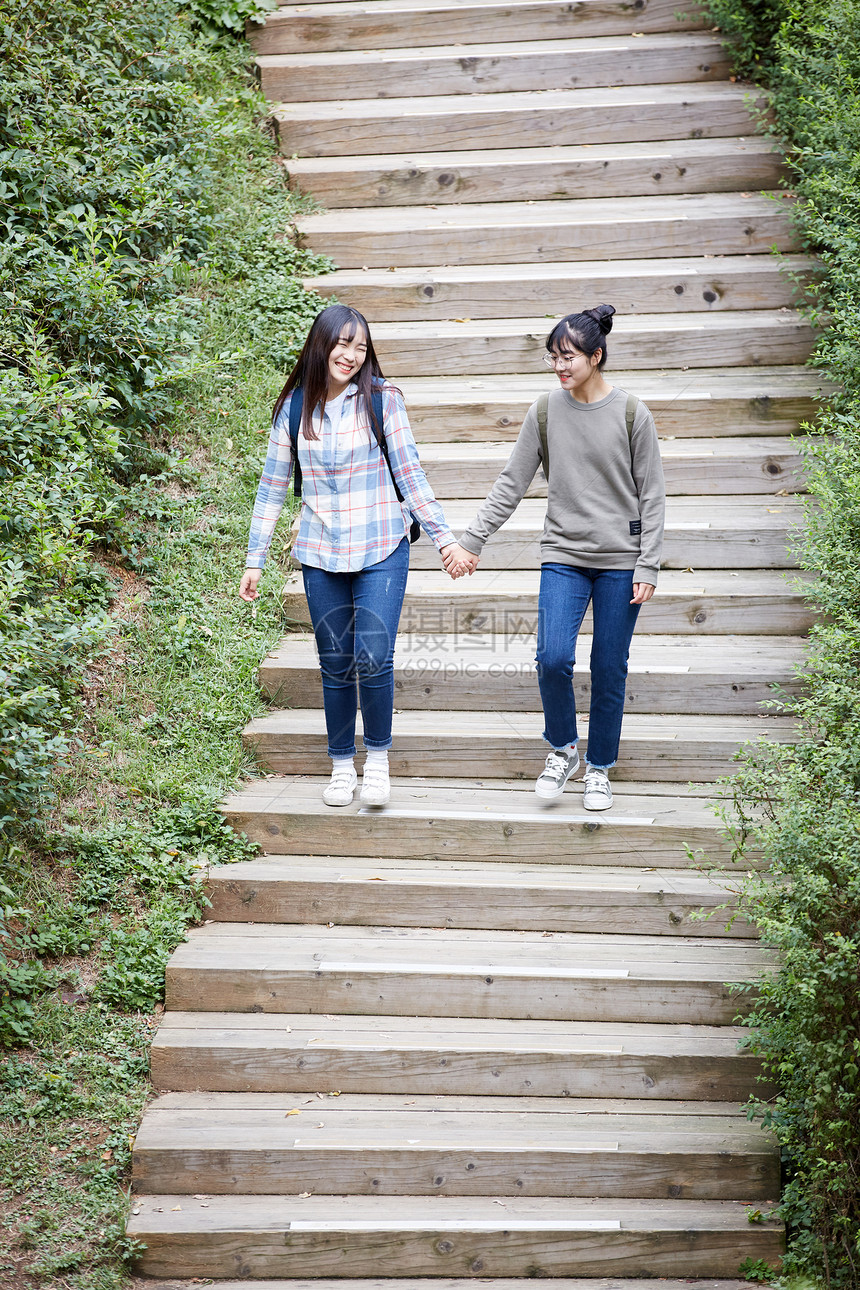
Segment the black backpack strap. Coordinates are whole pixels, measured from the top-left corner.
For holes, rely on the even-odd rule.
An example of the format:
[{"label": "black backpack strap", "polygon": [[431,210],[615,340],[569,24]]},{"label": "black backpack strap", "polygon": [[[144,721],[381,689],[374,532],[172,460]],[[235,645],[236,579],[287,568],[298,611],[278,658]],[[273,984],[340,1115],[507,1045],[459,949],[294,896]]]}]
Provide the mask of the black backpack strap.
[{"label": "black backpack strap", "polygon": [[302,475],[298,452],[298,441],[303,403],[303,393],[301,387],[295,387],[292,392],[288,411],[289,417],[289,434],[291,442],[293,470],[292,476],[293,492],[296,499],[301,498],[302,486]]},{"label": "black backpack strap", "polygon": [[[372,400],[374,413],[379,429],[379,447],[385,459],[398,501],[403,504],[405,500],[392,468],[391,463],[387,438],[384,427],[384,418],[382,384],[375,382],[372,392]],[[413,515],[410,523],[409,538],[411,544],[417,541],[421,533],[420,525]]]}]

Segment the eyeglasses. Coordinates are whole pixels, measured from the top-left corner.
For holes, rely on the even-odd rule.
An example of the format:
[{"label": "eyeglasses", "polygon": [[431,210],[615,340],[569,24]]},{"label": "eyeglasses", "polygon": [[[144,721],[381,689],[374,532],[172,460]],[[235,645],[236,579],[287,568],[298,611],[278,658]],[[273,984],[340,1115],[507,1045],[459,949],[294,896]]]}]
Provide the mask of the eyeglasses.
[{"label": "eyeglasses", "polygon": [[542,360],[545,366],[551,369],[562,368],[570,368],[580,355],[577,353],[571,353],[559,355],[545,353]]}]

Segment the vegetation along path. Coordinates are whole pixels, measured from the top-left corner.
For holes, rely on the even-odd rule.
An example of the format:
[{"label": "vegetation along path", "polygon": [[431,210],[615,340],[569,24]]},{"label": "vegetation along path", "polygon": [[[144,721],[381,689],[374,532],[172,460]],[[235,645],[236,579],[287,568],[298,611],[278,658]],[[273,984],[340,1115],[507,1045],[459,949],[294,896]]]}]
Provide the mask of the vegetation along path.
[{"label": "vegetation along path", "polygon": [[711,808],[712,780],[731,771],[734,750],[760,734],[791,740],[787,720],[759,708],[775,681],[790,691],[811,610],[784,578],[802,478],[790,435],[813,409],[815,378],[803,368],[813,336],[794,306],[792,277],[804,273],[780,184],[781,159],[756,132],[751,88],[732,81],[720,37],[669,0],[364,0],[280,6],[254,38],[291,180],[325,209],[300,220],[300,237],[341,266],[310,285],[358,307],[370,317],[384,370],[402,386],[429,477],[458,531],[494,479],[530,402],[554,380],[539,365],[549,317],[605,300],[618,307],[609,378],[649,402],[661,433],[669,496],[664,575],[635,635],[615,807],[599,818],[583,813],[576,784],[555,808],[539,809],[530,787],[542,759],[533,659],[541,501],[527,499],[469,579],[447,580],[426,538],[414,547],[396,666],[395,782],[389,808],[326,809],[319,796],[327,765],[318,674],[299,579],[287,582],[286,613],[299,626],[261,666],[261,683],[274,709],[245,733],[270,773],[226,801],[227,818],[269,854],[210,874],[211,919],[177,949],[168,967],[167,1010],[152,1051],[156,1098],[134,1146],[137,1197],[129,1231],[147,1245],[140,1267],[148,1276],[222,1278],[623,1278],[735,1278],[746,1260],[778,1265],[783,1233],[765,1214],[779,1187],[778,1149],[740,1110],[756,1087],[757,1061],[738,1047],[740,999],[724,983],[757,978],[773,964],[748,923],[731,917],[730,847]]}]

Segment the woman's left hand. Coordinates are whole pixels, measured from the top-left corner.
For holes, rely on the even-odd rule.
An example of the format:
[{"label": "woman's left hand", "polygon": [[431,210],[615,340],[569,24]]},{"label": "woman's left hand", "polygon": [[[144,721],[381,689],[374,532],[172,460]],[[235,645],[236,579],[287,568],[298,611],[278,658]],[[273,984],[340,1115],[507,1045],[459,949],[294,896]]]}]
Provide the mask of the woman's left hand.
[{"label": "woman's left hand", "polygon": [[654,585],[643,582],[633,584],[633,597],[630,604],[643,604],[652,598],[655,589]]}]

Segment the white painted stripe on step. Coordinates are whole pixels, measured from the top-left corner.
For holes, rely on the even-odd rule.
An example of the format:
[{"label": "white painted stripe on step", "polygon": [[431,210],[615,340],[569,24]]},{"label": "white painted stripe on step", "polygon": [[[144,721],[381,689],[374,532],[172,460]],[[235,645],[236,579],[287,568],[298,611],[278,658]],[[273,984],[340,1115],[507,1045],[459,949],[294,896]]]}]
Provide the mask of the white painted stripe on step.
[{"label": "white painted stripe on step", "polygon": [[[410,1040],[399,1037],[392,1036],[388,1043],[374,1043],[348,1038],[341,1040],[335,1038],[317,1037],[306,1040],[306,1047],[326,1043],[337,1049],[348,1047],[351,1051],[356,1050],[370,1052],[389,1052],[394,1045],[398,1050],[424,1050],[428,1045],[418,1040]],[[574,1044],[562,1051],[567,1057],[619,1056],[624,1054],[623,1046],[578,1048]],[[491,1045],[487,1040],[480,1045],[471,1042],[466,1046],[461,1045],[458,1051],[467,1051],[470,1055],[476,1051],[495,1051],[503,1042],[498,1045]],[[545,1052],[543,1048],[536,1046],[532,1048],[517,1047],[508,1051],[515,1051],[518,1055],[541,1054]],[[438,1042],[431,1045],[437,1051],[440,1047]]]},{"label": "white painted stripe on step", "polygon": [[[481,812],[452,810],[449,815],[449,819],[464,820],[480,820],[504,823],[530,823],[543,820],[543,816],[539,814],[521,814],[487,811]],[[434,817],[439,813],[431,809],[425,810],[366,806],[359,809],[357,815],[385,816],[391,818],[411,818],[424,820]],[[606,822],[616,825],[640,825],[649,826],[654,824],[656,817],[644,817],[613,815],[605,818]],[[568,823],[596,823],[594,815],[576,814],[566,815],[562,818]]]},{"label": "white painted stripe on step", "polygon": [[613,968],[565,967],[547,966],[544,970],[508,965],[497,966],[468,964],[391,962],[372,962],[361,960],[352,962],[328,961],[319,963],[318,970],[337,972],[410,972],[439,975],[449,975],[453,973],[485,976],[522,977],[554,977],[600,979],[623,979],[629,977],[629,969]]},{"label": "white painted stripe on step", "polygon": [[287,1225],[290,1232],[373,1231],[425,1231],[429,1233],[446,1232],[472,1232],[555,1231],[563,1232],[586,1231],[621,1231],[621,1220],[510,1220],[445,1220],[435,1219],[425,1224],[417,1221],[375,1219],[330,1221],[318,1220],[293,1220]]},{"label": "white painted stripe on step", "polygon": [[[308,1138],[304,1139],[296,1138],[293,1143],[293,1147],[309,1147],[323,1151],[365,1151],[380,1144],[375,1140],[369,1144],[358,1142],[344,1143],[341,1139],[334,1143],[327,1144],[317,1139]],[[560,1143],[556,1141],[553,1149],[563,1151],[569,1154],[577,1153],[581,1154],[599,1152],[619,1152],[619,1142],[607,1141],[596,1141],[588,1143]],[[406,1139],[399,1142],[387,1140],[384,1145],[385,1150],[400,1147],[410,1146],[421,1151],[439,1151],[440,1141],[423,1142],[419,1139]],[[472,1143],[471,1150],[482,1150],[483,1148]],[[441,1144],[441,1149],[454,1149],[451,1145]]]}]

